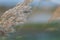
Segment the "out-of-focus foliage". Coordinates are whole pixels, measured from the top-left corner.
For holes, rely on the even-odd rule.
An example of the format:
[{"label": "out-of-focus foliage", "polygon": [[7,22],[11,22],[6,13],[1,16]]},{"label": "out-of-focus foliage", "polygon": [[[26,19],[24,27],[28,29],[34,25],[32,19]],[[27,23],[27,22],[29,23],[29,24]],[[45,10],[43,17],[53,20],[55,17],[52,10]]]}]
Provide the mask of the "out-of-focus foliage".
[{"label": "out-of-focus foliage", "polygon": [[[51,40],[57,40],[60,39],[59,37],[60,37],[60,36],[58,36],[60,32],[60,22],[56,21],[55,22],[52,22],[48,24],[48,23],[28,23],[23,25],[19,25],[14,28],[16,29],[16,33],[11,34],[9,37],[6,38],[6,40],[29,40],[29,38],[30,38],[31,40],[34,40],[35,39],[35,36],[34,36],[36,33],[42,33],[43,32],[43,33],[51,34],[51,36],[53,36],[51,33],[54,33],[54,35],[56,35],[56,38],[55,37],[54,38],[50,38]],[[31,39],[31,37],[29,37],[29,35],[31,35],[34,34]],[[41,40],[43,40],[41,39]],[[21,28],[22,27],[22,28]],[[20,28],[21,28],[21,29]],[[28,36],[28,37],[27,36]],[[49,36],[48,36],[49,37]],[[37,37],[36,37],[37,38]]]}]

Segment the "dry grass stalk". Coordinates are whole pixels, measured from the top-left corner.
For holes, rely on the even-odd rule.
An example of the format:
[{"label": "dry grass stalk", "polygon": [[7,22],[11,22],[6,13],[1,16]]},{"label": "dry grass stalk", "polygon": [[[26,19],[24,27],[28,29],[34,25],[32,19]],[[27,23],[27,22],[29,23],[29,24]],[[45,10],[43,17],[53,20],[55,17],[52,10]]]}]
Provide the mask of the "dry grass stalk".
[{"label": "dry grass stalk", "polygon": [[27,16],[31,13],[31,6],[30,8],[29,3],[31,3],[31,0],[25,0],[23,3],[19,4],[15,7],[6,11],[1,17],[0,25],[2,25],[0,27],[4,29],[6,32],[10,32],[14,30],[13,29],[12,25],[20,24],[24,23],[23,24],[28,20],[26,20]]},{"label": "dry grass stalk", "polygon": [[49,22],[55,21],[56,20],[60,20],[60,8],[59,6],[56,10],[56,12],[55,10],[52,16],[49,20]]}]

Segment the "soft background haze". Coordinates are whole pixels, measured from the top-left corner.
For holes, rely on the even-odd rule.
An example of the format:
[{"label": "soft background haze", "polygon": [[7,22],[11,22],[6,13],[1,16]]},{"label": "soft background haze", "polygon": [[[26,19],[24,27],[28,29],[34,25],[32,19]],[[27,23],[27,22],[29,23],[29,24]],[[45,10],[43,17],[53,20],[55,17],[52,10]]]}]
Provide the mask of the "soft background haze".
[{"label": "soft background haze", "polygon": [[[60,0],[34,0],[31,5],[35,7],[35,6],[40,8],[37,9],[41,8],[39,9],[44,10],[45,9],[46,10],[47,10],[47,11],[47,12],[39,13],[41,14],[37,13],[37,16],[35,13],[31,18],[30,16],[29,21],[36,22],[48,22],[48,19],[52,16],[49,14],[53,14],[49,12],[48,11],[48,10],[47,9],[52,10],[54,10],[52,9],[60,4]],[[23,2],[25,0],[0,0],[0,6],[2,6],[9,7],[14,6],[19,2]],[[44,7],[45,7],[46,8],[44,8]]]},{"label": "soft background haze", "polygon": [[[45,23],[45,22],[49,22],[48,21],[53,14],[53,11],[54,13],[56,9],[60,4],[60,0],[35,0],[31,3],[30,7],[31,5],[33,12],[31,15],[29,15],[27,19],[29,19],[26,21],[31,22],[40,22],[35,24],[36,23],[29,24],[31,23],[29,23],[25,25],[19,25],[14,27],[13,25],[13,29],[14,28],[16,32],[12,33],[7,33],[10,34],[6,37],[1,38],[1,37],[0,35],[0,40],[60,40],[60,21],[56,22],[49,23]],[[23,2],[25,0],[0,0],[0,16],[3,15],[4,12],[9,9],[13,7],[19,2]],[[0,33],[1,35],[1,30]],[[10,29],[9,31],[11,31]],[[4,22],[5,22],[5,21],[4,20]],[[2,26],[1,25],[1,27],[2,27]],[[6,27],[5,26],[5,28],[6,28]],[[10,26],[10,28],[11,28],[11,27]],[[4,31],[5,33],[5,30]]]}]

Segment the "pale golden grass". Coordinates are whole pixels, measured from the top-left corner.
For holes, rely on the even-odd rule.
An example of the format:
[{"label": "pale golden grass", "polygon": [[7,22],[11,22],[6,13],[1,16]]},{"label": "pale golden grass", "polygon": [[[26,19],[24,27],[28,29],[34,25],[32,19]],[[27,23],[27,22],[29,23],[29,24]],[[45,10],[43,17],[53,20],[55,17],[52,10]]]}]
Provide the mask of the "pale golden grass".
[{"label": "pale golden grass", "polygon": [[60,20],[60,6],[58,7],[57,7],[55,11],[54,10],[53,14],[49,20],[49,22],[51,22],[55,20]]}]

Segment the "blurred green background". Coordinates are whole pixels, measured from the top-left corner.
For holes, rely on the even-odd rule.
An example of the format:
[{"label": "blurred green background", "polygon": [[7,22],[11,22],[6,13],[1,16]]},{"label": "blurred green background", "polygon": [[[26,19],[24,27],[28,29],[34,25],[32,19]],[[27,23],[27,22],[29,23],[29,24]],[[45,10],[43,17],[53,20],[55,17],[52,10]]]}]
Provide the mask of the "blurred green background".
[{"label": "blurred green background", "polygon": [[[58,0],[57,1],[55,0],[56,1],[52,0],[53,1],[49,0],[40,0],[42,1],[38,0],[34,0],[31,4],[31,5],[33,12],[28,18],[27,21],[29,22],[23,25],[19,25],[15,27],[16,31],[15,33],[9,33],[11,34],[7,37],[0,37],[0,40],[60,40],[60,21],[56,21],[49,23],[48,24],[48,19],[51,17],[56,8],[60,5]],[[18,2],[23,2],[20,0],[16,1],[18,0],[1,0],[0,3],[0,16],[3,15],[4,12],[9,9],[14,7]],[[22,28],[21,29],[21,27],[22,27]]]}]

